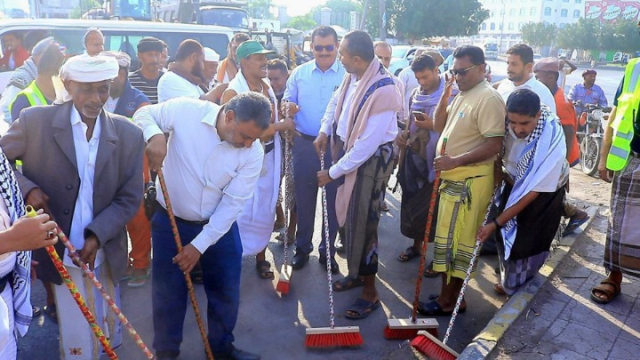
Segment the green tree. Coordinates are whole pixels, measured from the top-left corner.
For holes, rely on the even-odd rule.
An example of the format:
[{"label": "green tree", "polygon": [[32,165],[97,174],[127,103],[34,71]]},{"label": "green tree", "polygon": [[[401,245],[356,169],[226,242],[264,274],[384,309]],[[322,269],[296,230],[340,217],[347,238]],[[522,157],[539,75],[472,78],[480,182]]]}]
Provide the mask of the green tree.
[{"label": "green tree", "polygon": [[293,17],[285,26],[288,27],[300,30],[309,30],[315,28],[317,24],[313,17],[311,13],[305,15]]},{"label": "green tree", "polygon": [[80,19],[84,13],[88,11],[93,8],[100,7],[100,4],[95,0],[80,0],[77,6],[70,12],[69,17],[73,19]]},{"label": "green tree", "polygon": [[523,41],[528,44],[534,47],[541,47],[553,45],[556,36],[557,28],[554,24],[546,24],[542,22],[532,23],[534,22],[530,22],[523,25],[521,29],[522,37]]},{"label": "green tree", "polygon": [[362,6],[357,2],[349,0],[327,0],[325,4],[312,8],[311,12],[314,19],[318,24],[320,21],[322,8],[327,7],[332,9],[332,21],[331,25],[338,25],[346,29],[349,29],[350,23],[350,12],[355,11],[362,14]]},{"label": "green tree", "polygon": [[615,48],[610,48],[607,50],[615,50],[624,52],[632,54],[637,51],[640,51],[640,38],[638,33],[638,29],[635,21],[630,20],[627,20],[616,23],[614,27],[615,31],[615,35],[617,40]]},{"label": "green tree", "polygon": [[602,32],[601,25],[599,21],[595,19],[588,19],[580,18],[577,23],[570,24],[558,31],[557,38],[558,47],[587,50],[596,50],[602,46],[598,40]]}]

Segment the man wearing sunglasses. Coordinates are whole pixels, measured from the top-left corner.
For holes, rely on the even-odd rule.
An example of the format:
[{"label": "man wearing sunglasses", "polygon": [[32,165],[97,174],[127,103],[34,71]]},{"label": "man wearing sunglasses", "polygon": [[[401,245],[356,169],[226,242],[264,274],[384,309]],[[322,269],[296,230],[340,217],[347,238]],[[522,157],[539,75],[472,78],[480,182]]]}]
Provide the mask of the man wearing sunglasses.
[{"label": "man wearing sunglasses", "polygon": [[[506,113],[504,101],[485,79],[485,60],[483,51],[480,47],[465,45],[457,48],[453,53],[454,62],[434,115],[434,129],[441,134],[436,149],[438,154],[445,153],[435,158],[434,167],[441,177],[440,193],[435,234],[434,271],[441,273],[442,279],[442,287],[440,295],[435,299],[426,303],[420,303],[418,309],[421,314],[429,316],[451,315],[468,269],[476,240],[476,229],[481,226],[490,201],[494,182],[494,163],[497,155],[502,149],[505,130],[505,117]],[[452,93],[454,80],[457,84],[460,92],[449,105],[449,98]],[[466,309],[464,301],[461,310]]]},{"label": "man wearing sunglasses", "polygon": [[[296,129],[301,135],[294,138],[293,155],[293,162],[295,185],[295,194],[298,216],[298,226],[296,234],[296,252],[292,261],[293,270],[301,269],[306,263],[313,248],[312,239],[315,225],[316,203],[318,187],[316,174],[320,169],[320,161],[314,147],[313,143],[320,130],[322,118],[326,111],[333,115],[335,104],[327,108],[335,90],[339,87],[345,74],[345,69],[337,59],[338,47],[338,35],[332,27],[320,26],[312,32],[312,48],[315,59],[297,67],[289,77],[283,99],[282,113],[285,114],[288,105],[290,115],[294,115]],[[338,183],[334,182],[327,185],[327,198],[329,221],[329,231],[332,259],[331,263],[333,272],[338,272],[338,265],[332,257],[335,253],[334,240],[338,231],[338,226],[335,211],[335,199]],[[326,262],[324,238],[319,247],[319,259],[321,263]],[[330,152],[325,152],[325,164],[332,164]]]}]

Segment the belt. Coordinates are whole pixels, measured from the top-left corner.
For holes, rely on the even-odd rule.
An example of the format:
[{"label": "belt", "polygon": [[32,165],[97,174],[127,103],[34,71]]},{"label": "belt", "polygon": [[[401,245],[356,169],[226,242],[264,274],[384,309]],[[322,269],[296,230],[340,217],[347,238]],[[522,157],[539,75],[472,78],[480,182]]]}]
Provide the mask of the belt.
[{"label": "belt", "polygon": [[314,140],[315,142],[316,137],[314,136],[303,134],[302,133],[300,134],[302,139],[313,142]]},{"label": "belt", "polygon": [[[180,222],[188,225],[199,226],[203,226],[209,223],[209,220],[199,221],[191,221],[183,219],[179,217],[175,216],[176,222]],[[157,211],[166,215],[168,215],[168,213],[166,209],[159,203],[157,203],[156,206]]]},{"label": "belt", "polygon": [[12,272],[10,272],[10,273],[0,279],[0,292],[1,294],[4,290],[6,286],[12,279]]},{"label": "belt", "polygon": [[265,154],[267,154],[272,151],[274,150],[275,142],[273,141],[269,143],[264,145],[264,150]]}]

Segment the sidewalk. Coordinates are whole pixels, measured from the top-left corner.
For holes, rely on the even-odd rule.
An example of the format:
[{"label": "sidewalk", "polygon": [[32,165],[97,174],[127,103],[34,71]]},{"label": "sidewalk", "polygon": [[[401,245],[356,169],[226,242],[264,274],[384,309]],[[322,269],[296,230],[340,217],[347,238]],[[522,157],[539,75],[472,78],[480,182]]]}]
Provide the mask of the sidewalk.
[{"label": "sidewalk", "polygon": [[598,215],[584,235],[579,238],[574,246],[540,290],[528,307],[508,330],[487,358],[492,359],[637,359],[640,352],[640,282],[633,278],[625,277],[622,287],[622,294],[608,305],[598,305],[590,300],[590,290],[606,276],[602,264],[607,223],[608,210],[604,210],[602,214]]}]

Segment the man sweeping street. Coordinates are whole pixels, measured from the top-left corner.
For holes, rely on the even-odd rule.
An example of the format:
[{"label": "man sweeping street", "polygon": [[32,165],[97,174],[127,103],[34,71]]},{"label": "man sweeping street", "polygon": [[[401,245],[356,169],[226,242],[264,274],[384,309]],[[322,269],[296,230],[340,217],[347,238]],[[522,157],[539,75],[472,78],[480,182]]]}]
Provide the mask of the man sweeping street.
[{"label": "man sweeping street", "polygon": [[[119,282],[127,267],[127,239],[125,227],[135,214],[142,200],[143,190],[142,167],[144,144],[141,130],[126,118],[106,112],[102,109],[108,98],[111,81],[118,76],[119,66],[115,59],[99,55],[73,57],[64,64],[59,72],[66,94],[60,89],[56,89],[59,105],[25,109],[0,142],[9,162],[22,161],[22,173],[15,172],[27,204],[37,209],[43,209],[55,219],[76,249],[80,250],[80,258],[95,272],[98,279],[115,302],[120,307]],[[84,316],[44,250],[34,251],[34,259],[39,262],[37,272],[42,279],[53,283],[59,322],[61,359],[99,359],[101,351],[100,346]],[[58,243],[55,248],[83,298],[88,299],[88,306],[113,347],[121,345],[121,325],[98,292],[71,259],[62,243]]]},{"label": "man sweeping street", "polygon": [[[245,203],[252,195],[261,172],[264,155],[261,144],[257,141],[268,127],[271,119],[271,104],[265,96],[251,92],[235,96],[222,107],[210,102],[186,98],[180,98],[142,108],[134,116],[135,122],[142,127],[148,145],[146,150],[152,172],[162,168],[183,248],[178,254],[164,196],[159,193],[157,211],[152,220],[153,254],[152,293],[154,336],[153,346],[159,359],[176,359],[180,354],[187,303],[187,287],[183,272],[190,272],[199,260],[202,265],[204,289],[207,297],[208,340],[216,359],[259,359],[259,356],[242,351],[233,346],[234,339],[233,332],[237,319],[239,302],[242,247],[236,220]],[[168,150],[165,133],[170,133],[170,140]]]},{"label": "man sweeping street", "polygon": [[380,218],[381,191],[385,191],[392,169],[393,155],[393,142],[398,134],[396,115],[402,108],[402,97],[390,74],[375,56],[372,40],[365,31],[353,31],[345,35],[340,45],[341,62],[347,72],[337,94],[337,104],[334,116],[323,121],[321,130],[314,143],[319,156],[325,151],[329,135],[332,135],[332,159],[338,159],[331,167],[317,173],[318,186],[322,187],[334,181],[341,183],[336,198],[336,214],[345,243],[349,275],[331,285],[335,291],[344,291],[360,286],[364,288],[359,298],[345,311],[345,317],[352,319],[362,319],[367,317],[380,306],[375,280],[378,269],[378,226]]},{"label": "man sweeping street", "polygon": [[507,130],[505,136],[505,151],[502,158],[506,173],[502,174],[501,190],[496,200],[498,215],[478,230],[478,239],[485,241],[492,233],[497,232],[501,279],[494,287],[495,291],[501,294],[512,295],[523,285],[537,274],[549,255],[551,243],[557,232],[562,214],[566,183],[569,176],[569,167],[566,158],[566,147],[562,127],[556,116],[544,105],[540,105],[539,97],[530,89],[518,89],[511,94],[507,102]]},{"label": "man sweeping street", "polygon": [[[436,150],[439,155],[446,143],[445,154],[437,156],[434,162],[435,171],[441,171],[441,181],[435,242],[434,271],[442,273],[442,288],[438,298],[425,303],[420,303],[419,312],[425,316],[451,315],[467,272],[476,241],[476,233],[483,220],[489,204],[494,184],[494,163],[497,154],[501,152],[505,130],[505,105],[500,95],[485,81],[485,62],[483,50],[479,47],[466,45],[457,48],[453,53],[454,61],[453,68],[449,70],[452,76],[447,82],[434,115],[434,130],[441,133]],[[454,79],[457,84],[460,92],[449,106]],[[461,309],[466,309],[466,304],[462,303]]]}]

